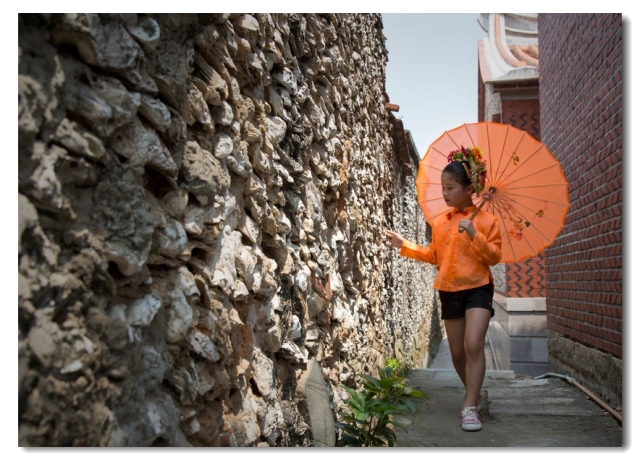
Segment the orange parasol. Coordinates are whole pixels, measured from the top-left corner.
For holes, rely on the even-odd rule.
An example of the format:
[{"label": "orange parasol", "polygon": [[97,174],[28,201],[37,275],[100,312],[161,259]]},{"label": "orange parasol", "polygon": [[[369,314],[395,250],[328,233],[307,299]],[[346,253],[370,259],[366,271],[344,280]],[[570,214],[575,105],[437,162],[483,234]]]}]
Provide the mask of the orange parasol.
[{"label": "orange parasol", "polygon": [[490,122],[481,122],[466,124],[446,132],[430,145],[425,156],[420,162],[416,182],[419,203],[427,220],[431,225],[436,217],[450,211],[442,197],[441,172],[448,163],[447,157],[450,152],[462,148],[480,147],[486,161],[487,177],[486,186],[480,197],[474,197],[474,203],[495,215],[499,220],[502,237],[502,262],[515,262],[537,255],[552,243],[563,227],[569,205],[568,186],[560,165],[546,147],[527,133],[512,126]]}]

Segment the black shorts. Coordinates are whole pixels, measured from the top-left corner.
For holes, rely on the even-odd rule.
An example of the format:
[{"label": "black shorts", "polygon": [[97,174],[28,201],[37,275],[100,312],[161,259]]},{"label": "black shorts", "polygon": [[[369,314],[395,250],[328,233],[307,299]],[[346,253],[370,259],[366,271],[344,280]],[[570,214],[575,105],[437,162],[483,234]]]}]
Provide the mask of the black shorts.
[{"label": "black shorts", "polygon": [[489,284],[475,288],[453,292],[443,291],[439,291],[439,295],[442,307],[442,319],[446,320],[451,319],[456,319],[465,317],[466,310],[472,308],[483,308],[491,311],[491,318],[496,313],[492,306],[494,290],[494,286],[491,281]]}]

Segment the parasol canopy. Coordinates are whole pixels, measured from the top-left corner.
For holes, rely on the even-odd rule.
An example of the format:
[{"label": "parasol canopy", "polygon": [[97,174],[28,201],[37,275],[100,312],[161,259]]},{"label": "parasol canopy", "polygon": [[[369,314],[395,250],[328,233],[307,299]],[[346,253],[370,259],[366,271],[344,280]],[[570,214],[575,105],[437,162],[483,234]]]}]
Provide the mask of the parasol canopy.
[{"label": "parasol canopy", "polygon": [[447,157],[450,152],[464,148],[479,147],[487,164],[487,177],[485,190],[479,197],[474,195],[474,204],[492,213],[498,219],[502,236],[502,262],[514,262],[535,256],[551,244],[563,228],[569,206],[568,185],[559,163],[545,146],[529,134],[510,125],[488,122],[479,122],[462,125],[454,129],[446,131],[430,146],[420,163],[416,181],[418,201],[427,221],[432,224],[434,219],[449,210],[442,197],[441,172],[448,163]]}]

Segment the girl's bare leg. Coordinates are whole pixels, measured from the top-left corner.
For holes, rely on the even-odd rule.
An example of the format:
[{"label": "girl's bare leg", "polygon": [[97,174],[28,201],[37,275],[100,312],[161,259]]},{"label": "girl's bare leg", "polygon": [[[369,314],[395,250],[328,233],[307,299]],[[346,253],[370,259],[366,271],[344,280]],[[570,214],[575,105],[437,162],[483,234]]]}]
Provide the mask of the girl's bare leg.
[{"label": "girl's bare leg", "polygon": [[465,336],[465,318],[460,318],[458,319],[444,320],[445,328],[450,349],[453,366],[466,389],[466,357],[464,344]]},{"label": "girl's bare leg", "polygon": [[465,366],[464,370],[466,395],[463,407],[475,406],[484,378],[486,365],[484,351],[485,338],[491,316],[491,312],[483,308],[471,308],[466,310],[465,314],[464,343]]}]

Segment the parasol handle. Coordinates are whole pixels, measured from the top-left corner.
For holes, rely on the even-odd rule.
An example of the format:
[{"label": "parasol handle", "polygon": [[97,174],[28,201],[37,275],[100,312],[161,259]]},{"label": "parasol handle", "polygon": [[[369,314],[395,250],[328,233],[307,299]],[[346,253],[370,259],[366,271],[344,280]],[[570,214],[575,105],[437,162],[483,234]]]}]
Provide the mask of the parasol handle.
[{"label": "parasol handle", "polygon": [[[484,194],[482,200],[475,210],[471,215],[468,220],[472,220],[487,201],[491,200],[491,193],[495,193],[496,189],[492,186],[489,190],[489,192]],[[459,233],[463,233],[464,229],[461,227],[458,228]]]}]

